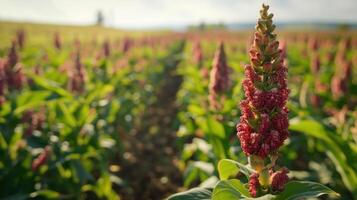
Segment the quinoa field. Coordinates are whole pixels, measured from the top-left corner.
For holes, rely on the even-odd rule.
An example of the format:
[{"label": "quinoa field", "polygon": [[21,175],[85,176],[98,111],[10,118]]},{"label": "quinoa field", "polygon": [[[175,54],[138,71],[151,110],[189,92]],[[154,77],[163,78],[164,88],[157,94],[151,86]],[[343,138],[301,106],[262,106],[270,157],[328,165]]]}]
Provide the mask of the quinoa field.
[{"label": "quinoa field", "polygon": [[256,25],[246,30],[131,31],[97,26],[72,26],[0,21],[0,199],[12,200],[37,199],[180,200],[232,200],[243,199],[274,200],[327,199],[357,200],[357,31],[353,29],[315,30],[296,30],[280,29],[274,22],[278,15],[273,17],[268,6],[263,5],[257,13]]}]

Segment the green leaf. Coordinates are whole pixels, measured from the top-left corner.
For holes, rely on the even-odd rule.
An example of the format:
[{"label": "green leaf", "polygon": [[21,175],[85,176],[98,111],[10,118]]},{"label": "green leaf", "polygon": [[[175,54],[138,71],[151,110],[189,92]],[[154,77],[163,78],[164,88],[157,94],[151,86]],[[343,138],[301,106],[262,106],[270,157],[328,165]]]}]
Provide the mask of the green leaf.
[{"label": "green leaf", "polygon": [[208,116],[205,118],[199,118],[197,121],[197,122],[200,127],[204,132],[206,134],[216,136],[220,138],[225,138],[225,131],[223,125],[212,117],[213,116]]},{"label": "green leaf", "polygon": [[85,183],[85,182],[89,180],[93,180],[93,178],[91,174],[85,169],[81,161],[82,160],[73,160],[72,163],[76,176],[76,177],[79,181],[81,185]]},{"label": "green leaf", "polygon": [[240,169],[238,165],[232,160],[226,159],[221,159],[218,164],[218,168],[219,176],[221,180],[227,180],[229,177],[234,176],[238,173]]},{"label": "green leaf", "polygon": [[35,198],[42,197],[46,199],[58,199],[60,195],[58,192],[51,190],[39,190],[41,191],[37,191],[30,194],[30,195],[31,198]]},{"label": "green leaf", "polygon": [[64,121],[66,124],[72,127],[75,127],[76,126],[78,122],[77,121],[66,105],[63,103],[59,103],[58,106],[59,106],[59,110],[62,112]]},{"label": "green leaf", "polygon": [[268,194],[265,195],[257,198],[250,198],[248,199],[261,200],[275,200],[276,199],[276,195]]},{"label": "green leaf", "polygon": [[318,197],[325,194],[339,196],[339,194],[327,187],[321,184],[313,182],[305,181],[290,181],[285,187],[284,191],[277,196],[276,196],[275,200],[299,200],[305,198],[309,198]]},{"label": "green leaf", "polygon": [[332,161],[335,165],[337,170],[341,176],[343,181],[346,186],[353,194],[357,195],[357,169],[350,163],[357,163],[356,155],[354,156],[357,152],[350,146],[348,142],[343,140],[335,133],[331,132],[323,126],[323,124],[313,120],[300,120],[296,119],[291,121],[290,130],[301,132],[309,136],[316,138],[320,142],[327,147],[326,149],[327,155]]},{"label": "green leaf", "polygon": [[0,149],[3,149],[4,150],[8,148],[7,142],[6,141],[4,137],[3,138],[3,134],[4,133],[0,132]]},{"label": "green leaf", "polygon": [[188,109],[188,112],[195,115],[199,116],[203,116],[206,112],[203,107],[202,107],[198,105],[190,104],[187,109]]},{"label": "green leaf", "polygon": [[[234,164],[238,170],[248,177],[251,176],[249,175],[255,171],[252,169],[247,165],[242,164],[236,161],[229,159],[223,159],[219,162],[218,166],[218,170],[221,170],[220,169],[220,163],[222,164],[221,168],[225,166],[227,166],[233,169],[233,167],[232,165]],[[224,173],[226,173],[222,171],[222,172],[219,171],[219,173]],[[233,175],[234,174],[230,174],[229,176]],[[228,170],[227,173],[229,173]],[[221,174],[220,175],[221,178]]]},{"label": "green leaf", "polygon": [[104,98],[107,95],[114,90],[114,89],[113,85],[98,85],[94,90],[90,91],[90,92],[85,99],[88,104],[96,99]]},{"label": "green leaf", "polygon": [[201,188],[197,187],[199,188],[194,188],[187,191],[175,194],[167,198],[167,200],[211,200],[212,190],[211,188]]},{"label": "green leaf", "polygon": [[[110,179],[110,175],[107,173],[103,173],[103,175],[99,178],[95,188],[94,189],[95,192],[101,200],[102,199],[117,200],[121,198],[115,193],[115,192],[112,188],[112,183]],[[88,187],[90,188],[82,188],[82,190],[89,189],[89,190],[93,188]]]},{"label": "green leaf", "polygon": [[232,180],[223,180],[219,182],[218,182],[213,191],[212,198],[212,200],[223,200],[221,199],[228,200],[236,200],[243,196],[244,197],[251,197],[248,190],[239,180],[235,179],[230,179]]},{"label": "green leaf", "polygon": [[226,152],[224,146],[223,140],[222,139],[215,136],[212,136],[211,138],[210,136],[208,140],[209,142],[212,146],[214,154],[220,159],[223,159],[227,157]]},{"label": "green leaf", "polygon": [[51,92],[49,91],[25,91],[18,96],[16,102],[16,108],[14,112],[17,116],[26,110],[43,105],[47,100],[47,99],[51,94]]},{"label": "green leaf", "polygon": [[62,88],[61,87],[57,82],[50,80],[48,80],[42,77],[35,75],[29,75],[36,84],[46,90],[51,91],[56,94],[62,97],[67,97],[65,98],[72,99],[73,97],[71,93],[70,93],[66,90]]},{"label": "green leaf", "polygon": [[190,162],[187,168],[184,173],[184,180],[185,178],[184,185],[185,187],[189,187],[193,181],[197,180],[199,177],[201,181],[206,179],[211,176],[211,175],[214,171],[214,167],[211,163],[200,161],[192,161],[194,162]]}]

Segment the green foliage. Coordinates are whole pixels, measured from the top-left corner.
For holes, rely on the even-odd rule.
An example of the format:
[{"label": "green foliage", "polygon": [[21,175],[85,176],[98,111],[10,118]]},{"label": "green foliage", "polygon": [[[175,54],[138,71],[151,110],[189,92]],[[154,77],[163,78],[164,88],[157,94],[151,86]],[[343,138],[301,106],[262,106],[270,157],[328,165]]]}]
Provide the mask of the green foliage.
[{"label": "green foliage", "polygon": [[[26,85],[19,91],[6,91],[6,101],[0,107],[0,199],[119,199],[118,191],[132,191],[129,185],[137,180],[120,178],[120,162],[125,162],[126,142],[152,132],[136,133],[147,122],[144,117],[154,104],[159,104],[157,95],[165,95],[169,98],[174,98],[174,122],[169,129],[177,134],[173,143],[176,166],[184,187],[199,187],[169,197],[169,199],[252,199],[247,190],[247,179],[253,170],[245,163],[239,163],[245,156],[236,137],[236,124],[240,117],[239,103],[243,97],[242,80],[244,73],[243,63],[249,63],[246,47],[251,35],[241,32],[205,32],[198,36],[193,33],[186,38],[173,34],[126,32],[105,28],[20,24],[0,22],[0,58],[6,58],[10,44],[18,28],[24,28],[28,35],[25,47],[18,50],[23,72],[27,78]],[[281,163],[291,169],[291,180],[282,193],[266,195],[255,199],[295,199],[314,198],[327,193],[331,198],[352,199],[357,196],[357,153],[356,120],[356,70],[352,70],[348,86],[349,94],[337,100],[331,90],[331,80],[335,72],[342,67],[335,60],[329,61],[328,55],[335,57],[340,50],[337,42],[350,38],[355,41],[356,33],[300,32],[282,32],[279,39],[287,42],[287,57],[289,72],[289,82],[290,138],[286,146],[281,149]],[[221,106],[217,111],[209,106],[210,71],[217,40],[224,40],[231,81],[229,90],[225,92],[220,100]],[[82,62],[87,74],[84,93],[71,92],[68,87],[69,77],[65,67],[73,68],[74,41],[76,37],[81,42]],[[25,123],[23,117],[28,112],[40,113],[43,109],[45,118],[42,127],[28,135],[27,130],[31,123]],[[171,94],[172,86],[165,86],[168,74],[182,77],[182,83],[177,94]],[[32,170],[32,165],[48,145],[52,150],[46,162],[36,170]],[[202,48],[202,63],[192,62],[192,49],[198,37]],[[313,53],[320,56],[321,68],[317,76],[311,73],[310,64]],[[133,37],[135,45],[128,53],[121,52],[122,37]],[[111,40],[112,54],[106,58],[98,56],[101,52],[103,39]],[[59,32],[64,42],[61,50],[54,48],[52,34]],[[319,49],[312,53],[308,43],[313,38],[319,38]],[[346,60],[353,62],[357,51],[352,48],[345,52]],[[321,106],[313,106],[310,97],[315,94],[321,97]],[[326,90],[316,91],[316,80],[320,81]],[[166,153],[166,149],[154,146],[158,151]],[[157,94],[158,89],[165,87],[163,94]],[[142,40],[148,40],[150,44],[141,44]],[[38,65],[41,73],[33,71]],[[310,181],[321,181],[325,186]],[[112,171],[112,165],[116,165],[117,171]],[[167,112],[165,104],[161,112]],[[347,108],[343,117],[340,112]],[[177,42],[177,38],[186,40]],[[172,168],[168,165],[159,167]],[[334,191],[340,193],[340,198]]]},{"label": "green foliage", "polygon": [[193,188],[193,189],[180,193],[178,193],[167,198],[167,200],[209,200],[211,199],[212,189],[210,188]]},{"label": "green foliage", "polygon": [[218,200],[220,199],[233,200],[247,197],[251,197],[248,190],[243,183],[236,179],[231,179],[229,180],[222,180],[219,182],[218,182],[213,191],[212,198],[212,200]]},{"label": "green foliage", "polygon": [[357,162],[355,155],[357,154],[356,145],[347,141],[345,141],[335,133],[332,132],[326,129],[324,125],[314,120],[294,120],[290,127],[290,130],[300,132],[312,137],[318,139],[317,142],[322,143],[326,148],[323,150],[327,151],[328,156],[335,165],[337,170],[340,174],[345,185],[353,194],[357,194],[357,167],[355,163]]}]

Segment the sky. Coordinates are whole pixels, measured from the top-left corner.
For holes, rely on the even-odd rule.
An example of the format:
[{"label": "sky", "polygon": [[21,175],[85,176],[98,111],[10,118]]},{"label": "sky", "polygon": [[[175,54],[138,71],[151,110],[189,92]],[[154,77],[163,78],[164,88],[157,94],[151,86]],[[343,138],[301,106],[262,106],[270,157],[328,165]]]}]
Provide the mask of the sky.
[{"label": "sky", "polygon": [[199,22],[215,23],[222,22],[226,23],[253,22],[257,19],[262,2],[271,5],[271,11],[275,15],[274,20],[278,22],[287,22],[291,21],[306,22],[357,22],[357,0],[0,0],[0,20],[28,21],[32,22],[85,25],[94,24],[96,17],[96,11],[101,10],[104,14],[105,24],[109,26],[121,28],[142,28],[182,26],[201,23]]}]

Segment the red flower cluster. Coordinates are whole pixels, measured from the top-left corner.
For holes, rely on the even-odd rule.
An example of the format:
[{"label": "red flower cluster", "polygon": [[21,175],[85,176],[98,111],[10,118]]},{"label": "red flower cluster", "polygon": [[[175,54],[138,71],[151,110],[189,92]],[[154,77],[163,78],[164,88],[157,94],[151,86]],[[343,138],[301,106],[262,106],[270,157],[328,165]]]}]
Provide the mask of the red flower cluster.
[{"label": "red flower cluster", "polygon": [[109,40],[105,40],[103,44],[103,53],[106,58],[108,58],[109,57],[111,53],[110,48],[110,44]]},{"label": "red flower cluster", "polygon": [[24,47],[25,41],[25,31],[22,29],[18,30],[16,33],[17,43],[21,49]]},{"label": "red flower cluster", "polygon": [[285,186],[285,185],[289,180],[288,173],[290,172],[285,168],[283,168],[283,169],[276,172],[272,172],[272,170],[270,176],[271,187],[273,191],[275,191],[280,192],[284,190]]},{"label": "red flower cluster", "polygon": [[[315,107],[319,107],[321,104],[322,103],[321,100],[320,95],[319,97],[318,93],[321,88],[321,82],[318,78],[315,80],[314,87],[314,92],[311,96],[310,98],[311,104]],[[313,75],[317,77],[319,74],[320,69],[321,65],[320,57],[319,56],[317,52],[315,52],[312,57],[310,65],[310,68]]]},{"label": "red flower cluster", "polygon": [[198,64],[201,65],[203,60],[203,56],[202,49],[201,45],[199,41],[196,41],[194,44],[192,52],[193,52],[193,61]]},{"label": "red flower cluster", "polygon": [[7,59],[0,59],[0,105],[2,105],[5,101],[5,94],[7,89],[10,90],[14,90],[21,89],[25,82],[25,77],[23,73],[22,72],[22,66],[17,62],[19,61],[19,57],[16,50],[16,43],[14,40],[11,47],[9,50],[8,54]]},{"label": "red flower cluster", "polygon": [[219,47],[215,53],[212,70],[211,69],[210,76],[210,86],[209,84],[210,92],[210,102],[213,108],[217,107],[217,99],[218,95],[222,93],[228,89],[229,85],[229,76],[228,74],[229,70],[228,66],[226,62],[226,56],[223,43],[221,42],[219,45]]},{"label": "red flower cluster", "polygon": [[257,173],[253,173],[249,178],[248,187],[249,185],[249,191],[252,196],[252,197],[256,197],[260,186],[259,179],[259,174]]},{"label": "red flower cluster", "polygon": [[71,91],[75,92],[80,93],[84,92],[85,86],[85,80],[86,74],[85,69],[81,63],[80,54],[79,50],[78,50],[75,57],[74,67],[70,72],[70,78],[69,87]]},{"label": "red flower cluster", "polygon": [[331,91],[334,95],[334,99],[338,99],[344,96],[348,93],[348,87],[349,83],[352,79],[351,80],[352,68],[352,62],[348,60],[346,56],[349,50],[351,45],[349,40],[348,39],[346,40],[342,40],[339,45],[338,52],[335,59],[335,73],[332,79],[331,86]]},{"label": "red flower cluster", "polygon": [[321,64],[319,55],[316,52],[313,56],[312,60],[311,58],[311,62],[310,66],[312,74],[317,75],[320,70],[320,68]]},{"label": "red flower cluster", "polygon": [[16,50],[16,44],[17,43],[13,42],[12,46],[9,51],[6,65],[5,69],[6,73],[7,81],[8,88],[13,89],[21,89],[25,81],[25,77],[23,73],[22,72],[22,66],[18,63],[19,59],[19,57]]},{"label": "red flower cluster", "polygon": [[132,42],[133,43],[131,39],[127,38],[124,38],[122,42],[122,51],[124,54],[128,52],[132,46]]},{"label": "red flower cluster", "polygon": [[25,112],[22,117],[22,122],[24,123],[25,127],[25,133],[27,136],[31,136],[35,130],[39,130],[42,129],[44,121],[45,121],[45,115],[44,110],[42,110],[39,112],[34,112],[33,110],[29,110]]},{"label": "red flower cluster", "polygon": [[311,37],[308,42],[309,42],[308,46],[311,51],[317,51],[319,48],[319,43],[316,37]]},{"label": "red flower cluster", "polygon": [[258,22],[254,36],[254,42],[249,52],[251,59],[251,64],[245,67],[245,74],[246,78],[243,82],[243,86],[246,98],[240,104],[242,115],[237,126],[237,134],[240,140],[243,151],[248,155],[256,155],[264,158],[270,154],[276,152],[288,136],[288,111],[286,104],[289,92],[287,88],[287,69],[284,65],[283,57],[281,55],[282,51],[279,48],[279,42],[275,40],[277,35],[273,34],[275,27],[272,22],[273,14],[268,14],[268,6],[263,5],[263,9],[260,11],[261,17]]},{"label": "red flower cluster", "polygon": [[51,152],[51,150],[49,146],[46,146],[42,152],[37,158],[33,160],[32,165],[32,171],[36,171],[47,162],[50,156]]}]

